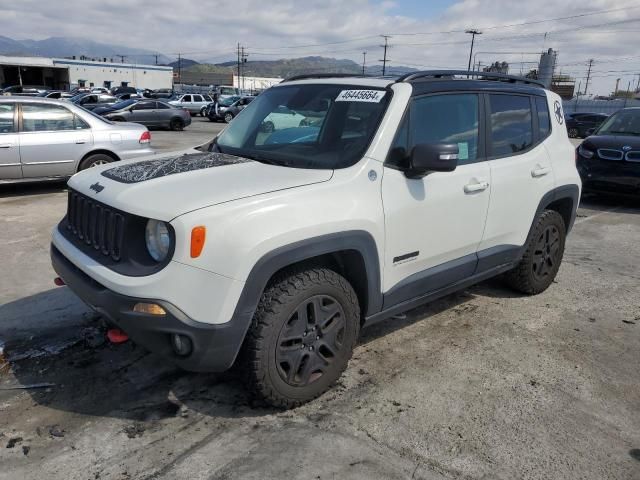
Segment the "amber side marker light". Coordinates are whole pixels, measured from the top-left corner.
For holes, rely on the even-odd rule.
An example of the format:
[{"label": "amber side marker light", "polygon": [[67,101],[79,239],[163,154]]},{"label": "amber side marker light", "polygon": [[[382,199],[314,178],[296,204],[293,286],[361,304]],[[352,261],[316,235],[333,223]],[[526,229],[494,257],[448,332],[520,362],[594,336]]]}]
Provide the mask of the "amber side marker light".
[{"label": "amber side marker light", "polygon": [[197,226],[192,229],[191,235],[191,239],[190,254],[191,258],[196,258],[200,256],[202,252],[205,243],[206,235],[206,227],[202,226]]},{"label": "amber side marker light", "polygon": [[151,303],[136,303],[133,308],[134,312],[153,315],[166,315],[166,312],[164,308],[157,304]]}]

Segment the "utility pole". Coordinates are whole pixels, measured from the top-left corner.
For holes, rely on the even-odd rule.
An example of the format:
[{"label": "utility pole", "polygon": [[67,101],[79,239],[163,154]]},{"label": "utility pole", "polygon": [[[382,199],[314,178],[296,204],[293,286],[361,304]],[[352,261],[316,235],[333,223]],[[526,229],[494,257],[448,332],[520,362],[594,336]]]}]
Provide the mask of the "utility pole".
[{"label": "utility pole", "polygon": [[155,65],[158,65],[158,54],[153,55],[155,56]]},{"label": "utility pole", "polygon": [[640,92],[640,74],[638,74],[638,81],[636,87],[636,92]]},{"label": "utility pole", "polygon": [[178,53],[178,83],[181,84],[182,84],[181,79],[181,55],[182,54]]},{"label": "utility pole", "polygon": [[619,88],[619,83],[621,79],[622,78],[617,78],[616,81],[616,83],[614,91],[614,97],[616,96]]},{"label": "utility pole", "polygon": [[594,60],[590,58],[589,62],[587,75],[584,94],[586,96],[587,94],[589,82],[590,78],[591,70]]},{"label": "utility pole", "polygon": [[241,63],[240,56],[241,52],[240,48],[240,44],[238,41],[237,46],[237,72],[238,88],[240,88],[240,83],[241,67]]},{"label": "utility pole", "polygon": [[363,78],[365,75],[366,56],[367,52],[365,51],[363,51],[363,56],[362,73]]},{"label": "utility pole", "polygon": [[385,44],[380,46],[384,48],[383,60],[378,60],[383,63],[382,77],[383,75],[384,77],[386,73],[387,55],[388,43],[388,39],[391,38],[389,35],[381,35],[384,39]]},{"label": "utility pole", "polygon": [[623,108],[626,108],[628,98],[629,98],[631,86],[631,80],[629,80],[627,90],[625,93],[624,102]]},{"label": "utility pole", "polygon": [[470,34],[472,35],[472,39],[470,49],[468,65],[467,71],[471,70],[471,61],[473,52],[475,36],[478,35],[482,34],[482,32],[476,29],[470,29],[465,31],[465,33]]},{"label": "utility pole", "polygon": [[[242,90],[244,90],[245,84],[245,77],[244,79],[245,72],[244,65],[247,61],[248,54],[245,53],[245,48],[243,45],[241,48],[241,55],[242,75],[242,87],[241,85]],[[239,86],[240,88],[240,83]]]},{"label": "utility pole", "polygon": [[121,63],[124,63],[124,59],[127,57],[124,55],[116,55],[116,56],[121,58]]}]

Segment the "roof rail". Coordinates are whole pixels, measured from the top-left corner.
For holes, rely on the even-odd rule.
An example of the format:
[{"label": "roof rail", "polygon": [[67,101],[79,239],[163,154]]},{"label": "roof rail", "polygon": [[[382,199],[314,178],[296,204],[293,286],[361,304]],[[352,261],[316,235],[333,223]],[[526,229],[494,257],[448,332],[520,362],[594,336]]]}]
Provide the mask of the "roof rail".
[{"label": "roof rail", "polygon": [[469,78],[488,80],[494,80],[515,83],[522,83],[540,86],[544,88],[544,84],[540,81],[523,77],[498,73],[461,70],[429,70],[425,71],[411,72],[398,78],[395,82],[408,82],[422,78],[432,78],[437,79],[458,76],[465,76]]},{"label": "roof rail", "polygon": [[311,73],[307,74],[303,74],[291,76],[284,79],[281,83],[292,81],[307,79],[337,78],[360,77],[364,77],[360,74],[352,73]]}]

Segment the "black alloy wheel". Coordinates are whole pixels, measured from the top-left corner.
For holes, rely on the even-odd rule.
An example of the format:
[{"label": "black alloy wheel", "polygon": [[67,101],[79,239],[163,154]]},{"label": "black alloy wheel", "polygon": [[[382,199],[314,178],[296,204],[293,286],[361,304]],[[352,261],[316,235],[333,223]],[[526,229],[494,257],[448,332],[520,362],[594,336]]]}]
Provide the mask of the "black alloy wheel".
[{"label": "black alloy wheel", "polygon": [[345,321],[345,314],[343,309],[336,299],[328,295],[316,295],[305,300],[301,303],[283,326],[277,341],[276,361],[279,375],[287,384],[297,387],[309,385],[324,375],[334,359],[338,357],[344,345]]},{"label": "black alloy wheel", "polygon": [[541,280],[555,273],[556,266],[560,261],[561,248],[560,233],[555,225],[551,224],[546,226],[542,233],[538,238],[533,253],[533,274],[537,279]]}]

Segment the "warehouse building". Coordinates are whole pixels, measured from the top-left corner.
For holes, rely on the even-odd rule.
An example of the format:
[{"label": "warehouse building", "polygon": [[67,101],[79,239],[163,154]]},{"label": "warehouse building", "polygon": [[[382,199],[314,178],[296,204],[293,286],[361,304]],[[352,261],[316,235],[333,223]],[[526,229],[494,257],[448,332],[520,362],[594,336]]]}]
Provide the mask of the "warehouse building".
[{"label": "warehouse building", "polygon": [[93,59],[26,57],[14,57],[0,56],[0,86],[5,87],[15,85],[45,85],[53,89],[71,89],[77,87],[100,87],[131,86],[137,88],[147,88],[151,89],[172,88],[173,78],[173,68],[166,66],[132,64],[114,62],[107,58],[97,60]]}]

